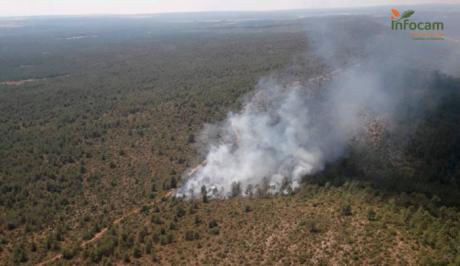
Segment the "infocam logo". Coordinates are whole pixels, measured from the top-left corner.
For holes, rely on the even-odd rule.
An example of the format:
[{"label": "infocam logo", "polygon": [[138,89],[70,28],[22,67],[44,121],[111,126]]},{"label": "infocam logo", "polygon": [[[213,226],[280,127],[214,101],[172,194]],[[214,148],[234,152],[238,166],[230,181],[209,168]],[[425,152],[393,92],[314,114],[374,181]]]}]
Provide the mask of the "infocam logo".
[{"label": "infocam logo", "polygon": [[[427,22],[411,21],[410,18],[414,15],[415,11],[413,10],[405,10],[402,14],[395,8],[391,9],[392,14],[391,19],[391,30],[398,30],[411,31],[411,35],[413,39],[418,40],[444,40],[444,33],[442,32],[444,29],[444,22]],[[415,31],[423,31],[421,32],[413,32]]]}]

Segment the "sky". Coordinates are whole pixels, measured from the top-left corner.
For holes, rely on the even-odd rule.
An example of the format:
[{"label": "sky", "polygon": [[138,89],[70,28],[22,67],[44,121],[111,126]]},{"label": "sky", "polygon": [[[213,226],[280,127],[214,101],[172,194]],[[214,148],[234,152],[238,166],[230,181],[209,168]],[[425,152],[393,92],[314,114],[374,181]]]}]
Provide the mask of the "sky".
[{"label": "sky", "polygon": [[99,14],[137,14],[154,13],[177,12],[212,11],[252,11],[294,9],[325,8],[353,7],[380,5],[411,4],[442,3],[456,3],[460,4],[460,0],[401,0],[397,1],[393,0],[291,0],[187,0],[0,0],[0,16],[49,15],[76,15]]}]

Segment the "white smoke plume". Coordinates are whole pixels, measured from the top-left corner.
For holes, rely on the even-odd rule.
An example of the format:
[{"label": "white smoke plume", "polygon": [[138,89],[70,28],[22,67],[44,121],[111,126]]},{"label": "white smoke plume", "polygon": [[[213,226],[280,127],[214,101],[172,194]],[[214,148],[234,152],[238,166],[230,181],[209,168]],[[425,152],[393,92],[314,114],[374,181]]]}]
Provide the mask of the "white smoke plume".
[{"label": "white smoke plume", "polygon": [[331,156],[319,140],[328,136],[318,136],[320,129],[310,119],[310,111],[306,103],[301,99],[305,99],[304,89],[297,85],[292,85],[284,87],[270,80],[265,80],[259,85],[261,89],[245,107],[240,113],[229,115],[222,129],[223,133],[222,140],[219,144],[211,146],[204,165],[195,172],[182,189],[185,193],[192,191],[199,192],[202,184],[219,195],[228,195],[233,183],[237,182],[244,186],[262,184],[264,178],[268,178],[273,190],[278,191],[287,177],[290,181],[292,188],[298,187],[301,177],[310,174],[322,169],[324,158]]},{"label": "white smoke plume", "polygon": [[[406,35],[390,32],[382,25],[374,21],[364,21],[360,17],[358,25],[366,25],[367,29],[362,31],[362,36],[349,37],[347,30],[356,31],[354,21],[345,17],[346,22],[351,24],[349,29],[343,28],[344,22],[339,20],[336,25],[322,23],[319,31],[311,32],[317,47],[315,56],[322,58],[333,70],[310,78],[296,79],[268,77],[261,79],[253,95],[239,113],[230,113],[225,121],[219,125],[207,125],[202,133],[209,145],[207,154],[203,163],[185,174],[187,179],[177,193],[178,196],[192,197],[200,195],[202,186],[206,186],[208,195],[215,197],[226,197],[232,194],[232,189],[238,184],[242,195],[248,195],[258,188],[263,188],[270,193],[285,193],[299,187],[302,178],[322,170],[328,162],[332,162],[342,155],[350,140],[362,133],[366,116],[384,116],[390,121],[396,116],[400,106],[410,101],[416,102],[418,97],[423,97],[423,92],[409,93],[411,99],[405,99],[408,89],[418,85],[408,83],[405,79],[405,72],[415,67],[426,70],[430,67],[437,70],[443,59],[448,58],[448,43],[439,44],[418,44]],[[341,56],[349,52],[353,53],[347,56],[353,60],[341,61]],[[441,56],[437,51],[441,51],[446,55]],[[458,55],[458,46],[454,50]],[[360,40],[366,40],[366,45]]]}]

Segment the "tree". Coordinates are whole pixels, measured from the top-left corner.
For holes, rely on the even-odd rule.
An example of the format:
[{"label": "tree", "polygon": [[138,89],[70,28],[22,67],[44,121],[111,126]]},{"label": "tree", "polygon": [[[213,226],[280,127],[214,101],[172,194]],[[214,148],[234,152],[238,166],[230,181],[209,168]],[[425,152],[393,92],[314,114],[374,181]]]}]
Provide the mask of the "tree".
[{"label": "tree", "polygon": [[214,219],[213,219],[208,223],[208,227],[211,229],[212,228],[218,227],[218,224],[216,220]]},{"label": "tree", "polygon": [[140,213],[146,215],[149,213],[149,206],[145,205],[143,205],[140,210]]},{"label": "tree", "polygon": [[183,217],[186,213],[186,212],[182,207],[178,206],[176,209],[176,217],[179,218]]},{"label": "tree", "polygon": [[177,230],[177,224],[174,222],[170,222],[169,227],[170,230]]},{"label": "tree", "polygon": [[128,254],[126,252],[123,257],[123,261],[126,263],[129,263],[130,262],[130,258]]},{"label": "tree", "polygon": [[185,240],[190,241],[196,240],[200,238],[198,233],[190,230],[188,231],[186,231],[185,236]]},{"label": "tree", "polygon": [[77,248],[73,246],[67,246],[69,247],[64,247],[62,252],[64,260],[69,260],[73,258],[76,254],[77,250]]},{"label": "tree", "polygon": [[209,233],[213,235],[217,235],[221,232],[220,231],[219,227],[214,227],[210,229],[209,228]]},{"label": "tree", "polygon": [[111,161],[113,162],[110,162],[110,168],[112,169],[116,168],[116,166],[115,162]]},{"label": "tree", "polygon": [[242,191],[241,188],[241,183],[239,182],[233,182],[231,186],[231,197],[236,197],[240,195]]},{"label": "tree", "polygon": [[159,215],[152,215],[151,220],[152,223],[160,225],[161,224],[163,224],[163,222]]},{"label": "tree", "polygon": [[17,264],[27,262],[28,258],[24,249],[24,247],[22,244],[14,247],[13,252],[13,262]]},{"label": "tree", "polygon": [[203,203],[208,203],[207,189],[205,185],[204,184],[201,188],[201,192],[202,198]]},{"label": "tree", "polygon": [[177,181],[175,177],[173,176],[170,181],[170,188],[174,189],[177,188]]},{"label": "tree", "polygon": [[307,225],[309,232],[315,234],[320,232],[321,231],[318,226],[316,222],[316,221],[313,220],[309,220],[307,223]]},{"label": "tree", "polygon": [[35,241],[31,242],[30,249],[32,252],[36,252],[37,250],[37,246],[35,242],[33,242]]},{"label": "tree", "polygon": [[375,211],[372,209],[371,208],[368,212],[367,216],[369,221],[373,221],[377,220],[377,216]]},{"label": "tree", "polygon": [[151,249],[153,249],[153,245],[151,240],[148,240],[145,245],[145,253],[147,254],[151,254],[153,250]]},{"label": "tree", "polygon": [[139,246],[137,244],[133,249],[133,256],[134,258],[138,258],[142,257],[142,252]]},{"label": "tree", "polygon": [[253,197],[254,186],[252,184],[248,184],[245,191],[245,195],[249,197]]},{"label": "tree", "polygon": [[281,189],[280,187],[280,192],[285,195],[289,195],[293,194],[292,182],[291,181],[288,177],[284,177],[282,180]]},{"label": "tree", "polygon": [[246,205],[244,209],[245,212],[247,213],[252,211],[252,208],[248,205]]},{"label": "tree", "polygon": [[342,205],[340,211],[342,216],[351,216],[352,214],[352,209],[350,204],[347,203]]},{"label": "tree", "polygon": [[262,183],[259,185],[257,185],[257,191],[256,189],[257,195],[257,196],[262,197],[266,197],[268,195],[270,187],[270,181],[268,177],[264,177],[262,180]]},{"label": "tree", "polygon": [[144,243],[146,235],[148,234],[147,229],[144,227],[143,229],[139,231],[137,235],[137,239],[139,243]]}]

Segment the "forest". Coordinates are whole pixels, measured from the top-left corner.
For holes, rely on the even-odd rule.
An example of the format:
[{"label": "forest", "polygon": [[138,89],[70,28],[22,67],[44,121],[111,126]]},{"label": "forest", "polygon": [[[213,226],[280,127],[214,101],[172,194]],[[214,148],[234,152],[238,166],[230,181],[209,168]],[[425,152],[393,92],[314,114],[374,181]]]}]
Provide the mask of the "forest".
[{"label": "forest", "polygon": [[199,136],[204,124],[221,122],[230,111],[237,112],[262,77],[288,72],[293,77],[310,78],[329,71],[329,67],[311,53],[311,43],[305,29],[312,19],[282,14],[251,19],[252,14],[228,14],[229,18],[216,21],[208,13],[200,20],[172,16],[67,18],[63,17],[32,18],[16,22],[20,26],[0,29],[0,265],[94,265],[131,264],[135,265],[184,264],[213,265],[227,264],[260,265],[300,264],[315,265],[343,264],[402,265],[459,265],[460,259],[460,78],[439,72],[422,73],[414,72],[408,79],[425,76],[415,85],[429,92],[421,104],[430,107],[422,114],[408,102],[393,128],[387,128],[376,120],[369,123],[369,134],[350,142],[343,157],[326,165],[324,170],[304,178],[300,188],[285,194],[271,194],[263,189],[248,197],[240,197],[244,188],[236,186],[230,199],[208,199],[206,192],[191,201],[177,198],[171,193],[184,182],[184,172],[200,163]]}]

